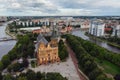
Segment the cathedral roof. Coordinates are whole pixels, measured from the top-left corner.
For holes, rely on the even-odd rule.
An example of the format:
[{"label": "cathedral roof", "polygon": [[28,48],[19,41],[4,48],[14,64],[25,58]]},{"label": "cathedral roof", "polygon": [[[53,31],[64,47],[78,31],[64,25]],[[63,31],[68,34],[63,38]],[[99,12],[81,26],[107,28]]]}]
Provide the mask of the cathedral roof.
[{"label": "cathedral roof", "polygon": [[40,42],[44,43],[46,46],[48,43],[48,41],[44,38],[42,34],[39,34],[37,38],[36,50],[34,51],[38,51]]},{"label": "cathedral roof", "polygon": [[41,35],[43,34],[39,34],[37,38],[37,41],[38,43],[43,42],[46,46],[48,43],[48,41]]}]

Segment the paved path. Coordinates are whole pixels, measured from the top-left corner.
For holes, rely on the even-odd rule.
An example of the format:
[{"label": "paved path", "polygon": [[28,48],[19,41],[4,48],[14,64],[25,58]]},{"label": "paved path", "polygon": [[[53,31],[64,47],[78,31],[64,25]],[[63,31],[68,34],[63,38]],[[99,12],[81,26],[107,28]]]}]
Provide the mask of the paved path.
[{"label": "paved path", "polygon": [[80,80],[89,80],[85,74],[81,71],[80,70],[78,66],[78,61],[77,61],[75,53],[74,53],[70,47],[66,44],[65,44],[69,53],[72,58],[72,60],[74,64],[77,71],[77,73],[79,76]]},{"label": "paved path", "polygon": [[[60,62],[56,63],[58,62],[52,64],[52,63],[46,65],[42,65],[38,66],[35,68],[28,67],[30,68],[28,69],[31,69],[35,71],[36,72],[40,71],[41,72],[47,72],[45,73],[50,72],[56,72],[60,73],[63,77],[67,77],[68,79],[69,80],[82,80],[79,78],[79,74],[78,76],[76,69],[72,60],[71,56],[69,55],[68,59],[64,62],[63,62],[58,63]],[[26,71],[27,70],[23,71],[26,72]]]}]

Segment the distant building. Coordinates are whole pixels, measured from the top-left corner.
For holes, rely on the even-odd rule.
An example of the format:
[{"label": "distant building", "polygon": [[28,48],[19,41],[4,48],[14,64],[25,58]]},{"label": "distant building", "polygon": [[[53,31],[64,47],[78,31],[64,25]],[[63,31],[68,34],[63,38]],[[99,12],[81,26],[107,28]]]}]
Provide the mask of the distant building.
[{"label": "distant building", "polygon": [[87,21],[81,21],[80,24],[81,29],[89,29],[90,27],[90,21],[86,20]]},{"label": "distant building", "polygon": [[73,29],[72,28],[71,26],[67,26],[67,27],[60,29],[60,33],[63,34],[67,33],[71,33]]},{"label": "distant building", "polygon": [[94,22],[91,22],[91,25],[89,29],[89,33],[92,35],[100,37],[98,36],[104,36],[104,32],[105,24],[101,22],[96,22],[98,21]]},{"label": "distant building", "polygon": [[18,30],[23,31],[27,31],[31,32],[35,30],[42,29],[39,27],[27,27],[25,28],[21,28]]},{"label": "distant building", "polygon": [[112,36],[116,36],[120,37],[120,24],[119,24],[115,26],[114,25]]},{"label": "distant building", "polygon": [[42,30],[40,29],[35,29],[37,30],[33,30],[32,33],[34,34],[38,34],[42,33]]},{"label": "distant building", "polygon": [[7,17],[1,16],[0,17],[0,22],[4,22],[7,21]]},{"label": "distant building", "polygon": [[35,33],[38,34],[50,33],[51,32],[50,28],[48,28],[45,26],[41,27],[40,28],[40,29],[33,30],[32,33],[35,34]]}]

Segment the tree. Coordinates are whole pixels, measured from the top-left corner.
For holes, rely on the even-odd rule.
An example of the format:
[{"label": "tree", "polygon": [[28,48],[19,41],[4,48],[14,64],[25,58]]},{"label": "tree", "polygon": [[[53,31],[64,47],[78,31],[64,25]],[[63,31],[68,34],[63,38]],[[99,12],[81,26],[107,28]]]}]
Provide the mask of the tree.
[{"label": "tree", "polygon": [[27,74],[27,79],[30,80],[35,80],[36,78],[35,72],[31,70],[28,70],[26,74]]},{"label": "tree", "polygon": [[[35,73],[34,71],[30,70],[29,69],[26,73],[22,73],[18,76],[17,80],[67,80],[67,78],[62,76],[60,73],[53,73],[49,72],[51,73],[45,73],[47,74],[39,72]],[[46,75],[46,79],[45,77]]]},{"label": "tree", "polygon": [[4,67],[3,63],[0,61],[0,71],[2,71]]},{"label": "tree", "polygon": [[28,67],[29,63],[27,59],[23,59],[23,65],[22,63],[23,67]]},{"label": "tree", "polygon": [[113,79],[109,79],[104,75],[100,75],[95,79],[98,80],[111,80]]},{"label": "tree", "polygon": [[8,66],[8,70],[9,72],[14,71],[15,72],[19,71],[22,67],[23,66],[19,63],[15,63],[13,64],[12,64]]},{"label": "tree", "polygon": [[11,63],[10,59],[8,55],[4,55],[2,58],[2,60],[1,60],[4,66],[5,67],[6,67]]},{"label": "tree", "polygon": [[11,61],[15,59],[17,57],[16,50],[13,48],[12,50],[8,52],[8,54],[10,58]]},{"label": "tree", "polygon": [[40,73],[42,72],[37,72],[36,75],[36,80],[41,80],[43,77],[44,76]]},{"label": "tree", "polygon": [[27,80],[27,78],[25,77],[20,77],[16,80]]},{"label": "tree", "polygon": [[[97,57],[95,56],[99,57],[100,51],[101,51],[97,45],[97,47],[93,45],[96,45],[89,42],[75,36],[71,35],[66,35],[66,39],[71,48],[75,53],[79,63],[78,63],[80,67],[81,69],[82,67],[82,69],[86,75],[89,75],[87,76],[91,79],[89,80],[97,80],[97,78],[99,79],[98,80],[102,79],[101,80],[105,77],[100,77],[98,78],[98,76],[103,75],[104,75],[102,71],[98,68],[97,64],[94,60],[94,57]],[[90,51],[94,50],[94,52],[92,52]],[[103,52],[105,52],[104,50]],[[97,51],[97,55],[96,53]],[[98,49],[95,49],[96,48]],[[95,54],[92,54],[93,53]]]},{"label": "tree", "polygon": [[63,40],[60,40],[59,43],[58,50],[59,48],[58,52],[59,51],[58,53],[61,60],[65,60],[68,56],[68,54],[66,46],[64,44]]},{"label": "tree", "polygon": [[0,79],[2,80],[3,78],[2,74],[1,73],[0,71]]},{"label": "tree", "polygon": [[16,79],[9,74],[8,74],[4,76],[3,75],[3,80],[14,80]]},{"label": "tree", "polygon": [[63,77],[61,77],[63,76],[59,74],[61,73],[47,73],[47,80],[67,80],[67,78]]},{"label": "tree", "polygon": [[26,73],[20,73],[19,77],[25,77],[26,75]]}]

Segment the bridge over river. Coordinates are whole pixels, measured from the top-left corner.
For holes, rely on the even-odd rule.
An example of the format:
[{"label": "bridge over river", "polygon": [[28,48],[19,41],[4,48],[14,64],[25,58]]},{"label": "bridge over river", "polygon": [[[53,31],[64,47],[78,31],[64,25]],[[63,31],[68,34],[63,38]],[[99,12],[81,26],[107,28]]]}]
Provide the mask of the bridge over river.
[{"label": "bridge over river", "polygon": [[6,54],[13,48],[16,43],[16,39],[15,41],[12,37],[11,39],[11,36],[7,35],[5,31],[6,27],[9,22],[6,22],[5,24],[4,22],[2,26],[0,26],[0,61],[2,57],[2,56]]},{"label": "bridge over river", "polygon": [[9,37],[2,37],[4,38],[0,38],[0,42],[5,41],[17,40],[15,38]]}]

